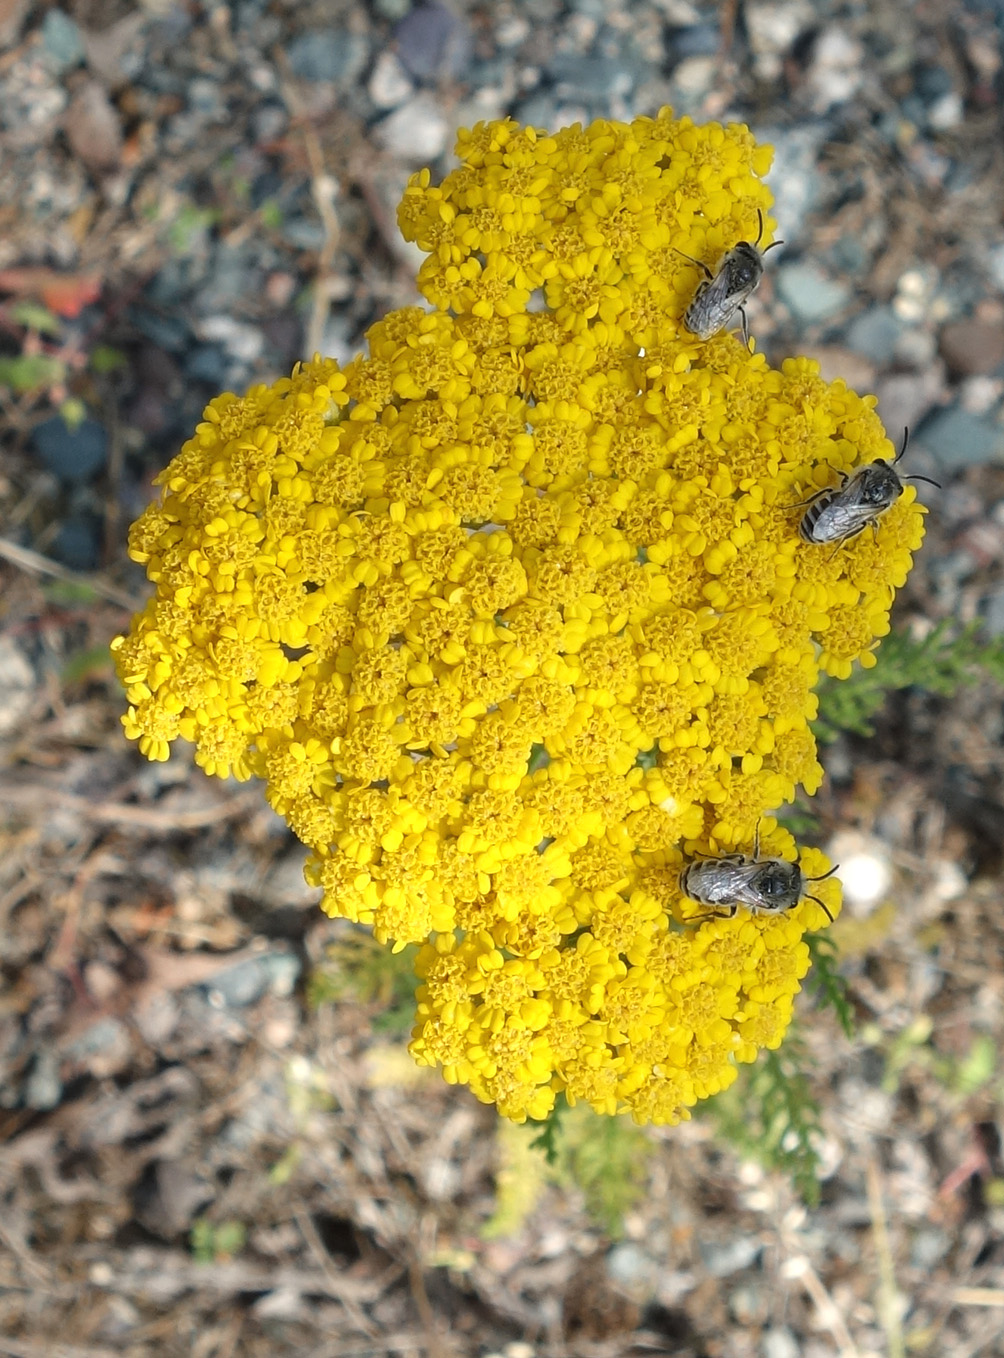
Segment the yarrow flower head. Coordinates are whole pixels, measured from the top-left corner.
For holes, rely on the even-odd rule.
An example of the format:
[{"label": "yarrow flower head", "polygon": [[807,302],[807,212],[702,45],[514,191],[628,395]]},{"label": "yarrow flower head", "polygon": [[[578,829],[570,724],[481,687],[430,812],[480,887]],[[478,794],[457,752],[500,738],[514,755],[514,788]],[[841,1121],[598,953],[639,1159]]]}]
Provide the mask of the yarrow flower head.
[{"label": "yarrow flower head", "polygon": [[742,126],[697,126],[664,110],[657,118],[569,127],[553,136],[503,120],[459,133],[459,167],[435,186],[426,170],[413,177],[400,206],[401,231],[427,253],[417,279],[428,306],[398,309],[370,328],[367,352],[344,367],[316,356],[280,382],[212,400],[196,432],[160,478],[161,497],[133,526],[130,549],[156,586],[156,595],[113,647],[129,704],[124,729],[155,760],[183,736],[208,774],[263,779],[269,800],[310,850],[307,872],[329,913],[368,925],[391,947],[420,943],[414,1055],[516,1120],[547,1115],[557,1094],[644,1122],[671,1123],[735,1078],[738,1064],[781,1042],[809,955],[802,935],[839,911],[839,886],[830,878],[784,914],[709,918],[681,893],[680,870],[693,856],[748,853],[758,831],[762,854],[798,861],[806,878],[825,874],[824,856],[798,847],[767,813],[821,780],[810,723],[819,671],[845,677],[856,659],[867,666],[924,530],[912,487],[867,533],[835,548],[803,543],[797,531],[806,498],[864,462],[894,455],[873,406],[802,358],[774,369],[731,334],[700,342],[681,323],[697,282],[693,259],[714,261],[738,241],[773,231],[764,176],[772,155]]}]

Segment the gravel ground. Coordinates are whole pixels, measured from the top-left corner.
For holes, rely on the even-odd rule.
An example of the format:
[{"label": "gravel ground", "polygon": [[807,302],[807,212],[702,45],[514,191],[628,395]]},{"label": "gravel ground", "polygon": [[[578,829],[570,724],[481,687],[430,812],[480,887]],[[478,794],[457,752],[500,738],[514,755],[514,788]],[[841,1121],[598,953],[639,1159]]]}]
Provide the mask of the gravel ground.
[{"label": "gravel ground", "polygon": [[345,359],[384,310],[413,301],[414,254],[396,235],[394,206],[408,175],[423,163],[444,171],[455,126],[505,114],[541,126],[653,112],[664,102],[697,119],[740,119],[777,149],[770,181],[783,240],[750,307],[750,328],[773,362],[800,351],[877,397],[889,429],[911,428],[910,470],[937,477],[927,543],[897,609],[900,625],[980,620],[990,636],[1004,636],[1004,7],[996,0],[844,3],[569,0],[373,4],[83,0],[64,9],[0,0],[0,807],[0,1356],[195,1355],[689,1355],[693,1358],[957,1358],[1004,1353],[1004,927],[1004,727],[999,689],[977,684],[952,701],[909,691],[886,706],[875,739],[841,738],[825,752],[829,777],[817,800],[824,841],[886,882],[854,893],[836,930],[859,1026],[849,1041],[828,1012],[803,1005],[801,1029],[822,1118],[820,1206],[807,1209],[786,1179],[742,1158],[707,1119],[647,1135],[637,1159],[640,1193],[614,1241],[581,1189],[540,1174],[525,1142],[467,1096],[412,1068],[381,978],[339,1005],[332,957],[359,947],[359,975],[374,973],[373,957],[315,909],[294,840],[253,789],[207,781],[184,757],[149,766],[119,737],[120,696],[105,651],[145,586],[124,556],[125,527],[151,495],[150,482],[219,389],[272,379],[314,348]]}]

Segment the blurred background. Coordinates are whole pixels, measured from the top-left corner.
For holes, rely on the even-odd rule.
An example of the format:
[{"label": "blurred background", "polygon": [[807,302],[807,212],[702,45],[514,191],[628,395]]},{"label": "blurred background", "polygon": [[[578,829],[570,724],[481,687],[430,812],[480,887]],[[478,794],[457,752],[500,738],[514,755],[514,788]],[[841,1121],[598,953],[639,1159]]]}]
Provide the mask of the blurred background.
[{"label": "blurred background", "polygon": [[[657,1353],[704,1358],[961,1358],[1004,1353],[1004,934],[1001,887],[1004,858],[1004,5],[998,0],[451,0],[300,0],[84,0],[59,6],[0,0],[0,1356],[102,1358],[108,1355],[428,1355],[432,1358]],[[841,860],[848,904],[785,1054],[688,1125],[643,1133],[618,1121],[568,1117],[553,1166],[514,1128],[407,1057],[411,966],[321,915],[301,876],[302,852],[256,788],[208,781],[184,753],[149,766],[120,735],[122,700],[106,651],[148,589],[125,555],[125,531],[211,395],[277,377],[315,348],[344,361],[386,309],[414,302],[415,253],[396,234],[395,205],[411,171],[448,169],[455,127],[505,115],[541,127],[654,113],[664,103],[697,120],[742,120],[776,149],[770,181],[781,238],[749,309],[751,331],[772,362],[800,352],[877,398],[891,436],[912,429],[908,469],[935,477],[925,548],[897,607],[887,654],[869,682],[824,699],[826,785],[788,824]]]}]

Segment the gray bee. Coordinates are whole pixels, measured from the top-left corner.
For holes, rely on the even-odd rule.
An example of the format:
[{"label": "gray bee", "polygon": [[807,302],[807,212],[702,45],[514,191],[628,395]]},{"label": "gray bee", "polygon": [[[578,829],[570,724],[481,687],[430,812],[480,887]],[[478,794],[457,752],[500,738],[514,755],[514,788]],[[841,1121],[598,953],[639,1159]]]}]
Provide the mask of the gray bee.
[{"label": "gray bee", "polygon": [[820,877],[810,878],[803,874],[798,864],[778,857],[759,858],[759,829],[752,856],[736,853],[713,858],[693,860],[680,875],[680,887],[690,899],[710,908],[708,914],[693,917],[688,923],[722,917],[732,919],[740,908],[746,908],[753,915],[777,916],[793,909],[804,899],[813,900],[822,908],[832,923],[833,917],[826,904],[806,891],[806,883],[824,880],[836,872],[836,866]]},{"label": "gray bee", "polygon": [[742,331],[744,342],[748,348],[749,336],[744,303],[760,283],[764,270],[763,255],[783,241],[775,241],[762,251],[758,247],[763,234],[763,213],[757,208],[759,227],[756,242],[740,241],[724,255],[714,273],[704,262],[685,256],[705,274],[683,318],[688,330],[702,340],[707,340],[729,325],[738,310],[742,318]]},{"label": "gray bee", "polygon": [[840,487],[823,489],[802,503],[808,505],[798,527],[799,536],[804,542],[817,545],[834,544],[839,545],[854,538],[870,525],[877,533],[877,520],[902,496],[904,480],[920,480],[940,488],[939,483],[920,475],[901,477],[894,468],[906,452],[910,431],[905,428],[902,448],[891,463],[878,459],[859,468],[850,474],[838,470],[841,481]]}]

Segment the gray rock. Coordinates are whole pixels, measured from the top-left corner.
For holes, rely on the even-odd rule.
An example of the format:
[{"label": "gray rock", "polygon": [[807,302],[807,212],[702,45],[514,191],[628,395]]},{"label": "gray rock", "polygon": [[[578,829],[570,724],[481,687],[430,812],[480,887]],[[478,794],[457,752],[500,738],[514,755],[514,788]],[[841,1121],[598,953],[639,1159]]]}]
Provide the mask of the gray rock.
[{"label": "gray rock", "polygon": [[780,1327],[766,1331],[763,1336],[761,1353],[763,1358],[800,1358],[801,1351],[794,1335],[791,1330],[786,1327]]},{"label": "gray rock", "polygon": [[935,1227],[926,1227],[918,1230],[911,1241],[910,1260],[912,1266],[926,1272],[934,1268],[946,1255],[952,1247],[952,1237],[946,1232]]},{"label": "gray rock", "polygon": [[991,636],[995,637],[1004,636],[1004,588],[1000,588],[992,593],[986,598],[983,609],[983,617],[985,630]]},{"label": "gray rock", "polygon": [[89,571],[96,569],[100,563],[103,533],[102,520],[92,512],[80,511],[68,514],[60,525],[50,550],[55,559],[74,570]]},{"label": "gray rock", "polygon": [[860,238],[855,235],[844,235],[837,240],[828,253],[828,258],[838,272],[859,275],[865,272],[870,262],[869,254]]},{"label": "gray rock", "polygon": [[127,1066],[132,1055],[132,1038],[129,1030],[122,1021],[112,1016],[103,1016],[94,1021],[67,1045],[64,1053],[83,1071],[97,1079],[105,1079],[120,1072]]},{"label": "gray rock", "polygon": [[762,1288],[747,1285],[738,1287],[729,1294],[728,1301],[729,1310],[736,1321],[746,1329],[762,1323],[766,1319],[768,1311],[767,1296]]},{"label": "gray rock", "polygon": [[585,100],[591,103],[605,102],[618,97],[623,98],[633,90],[641,74],[636,64],[621,58],[610,58],[599,56],[573,56],[561,55],[548,65],[548,72],[554,82],[559,97]]},{"label": "gray rock", "polygon": [[374,133],[377,139],[388,152],[402,160],[413,163],[425,163],[436,160],[445,151],[450,130],[445,113],[430,93],[418,93],[375,126]]},{"label": "gray rock", "polygon": [[991,277],[997,289],[1004,292],[1004,244],[1000,244],[990,251],[988,257],[988,264]]},{"label": "gray rock", "polygon": [[655,1260],[635,1242],[621,1241],[610,1249],[606,1262],[608,1271],[613,1280],[625,1286],[631,1291],[642,1286],[646,1292],[651,1287],[659,1270]]},{"label": "gray rock", "polygon": [[812,261],[799,261],[782,265],[776,272],[776,287],[780,296],[796,318],[806,324],[818,323],[836,314],[846,305],[850,295],[848,286],[829,277]]},{"label": "gray rock", "polygon": [[350,85],[356,80],[366,63],[369,54],[367,40],[360,35],[338,29],[307,30],[287,44],[286,53],[291,70],[301,79],[315,83],[327,82],[336,85]]},{"label": "gray rock", "polygon": [[472,45],[471,34],[465,22],[446,5],[435,0],[416,6],[399,21],[394,30],[393,35],[401,62],[406,71],[418,80],[427,80],[460,75],[465,69],[470,58]]},{"label": "gray rock", "polygon": [[762,1242],[754,1235],[735,1235],[729,1240],[723,1242],[699,1241],[699,1251],[707,1271],[714,1277],[726,1277],[751,1266],[758,1258],[762,1251]]},{"label": "gray rock", "polygon": [[42,24],[41,33],[44,51],[50,67],[58,73],[62,73],[77,65],[84,59],[85,53],[84,39],[76,22],[62,10],[54,8],[48,11]]},{"label": "gray rock", "polygon": [[108,436],[104,426],[95,420],[85,419],[74,427],[68,426],[61,415],[56,415],[37,424],[32,430],[31,439],[35,453],[43,466],[65,484],[84,484],[98,475],[106,466],[108,451]]},{"label": "gray rock", "polygon": [[1004,323],[982,320],[976,317],[968,317],[946,324],[940,334],[940,350],[951,372],[957,376],[993,373],[1004,361]]},{"label": "gray rock", "polygon": [[719,25],[710,22],[692,25],[671,27],[667,34],[667,45],[671,60],[678,61],[697,56],[715,56],[719,51],[722,39]]},{"label": "gray rock", "polygon": [[903,327],[901,322],[889,307],[874,307],[856,317],[848,326],[846,340],[849,347],[880,365],[888,363]]},{"label": "gray rock", "polygon": [[820,120],[792,127],[775,125],[761,128],[757,138],[774,146],[774,160],[769,175],[769,183],[775,199],[772,214],[779,223],[779,234],[787,241],[798,239],[807,215],[821,202],[823,181],[817,169],[819,150],[828,137],[828,123]]},{"label": "gray rock", "polygon": [[96,81],[89,81],[75,93],[66,114],[65,127],[67,138],[74,152],[88,169],[100,173],[116,169],[120,162],[124,139],[118,111],[103,87]]},{"label": "gray rock", "polygon": [[57,1107],[61,1098],[63,1087],[60,1077],[58,1058],[52,1048],[43,1048],[37,1053],[34,1065],[24,1085],[23,1098],[26,1107],[39,1111],[46,1111]]},{"label": "gray rock", "polygon": [[206,988],[211,1003],[217,1008],[243,1008],[252,1005],[269,992],[281,998],[291,995],[302,968],[299,959],[294,953],[276,949],[241,961],[213,978]]},{"label": "gray rock", "polygon": [[876,384],[876,394],[879,400],[878,411],[886,428],[895,432],[907,427],[915,429],[938,402],[943,390],[943,373],[938,363],[926,371],[915,373],[897,373],[884,378]]},{"label": "gray rock", "polygon": [[15,731],[30,710],[35,697],[37,681],[33,668],[13,636],[0,636],[0,735],[7,735]]},{"label": "gray rock", "polygon": [[244,1008],[256,1003],[268,991],[271,979],[267,955],[245,959],[215,976],[206,989],[211,1003],[218,1008]]},{"label": "gray rock", "polygon": [[917,438],[931,453],[940,467],[949,470],[1004,461],[1004,428],[991,419],[975,415],[956,405],[934,415],[917,432]]},{"label": "gray rock", "polygon": [[396,54],[390,50],[386,50],[378,56],[369,80],[367,88],[371,99],[376,108],[383,110],[395,108],[411,96],[414,92],[414,86]]}]

